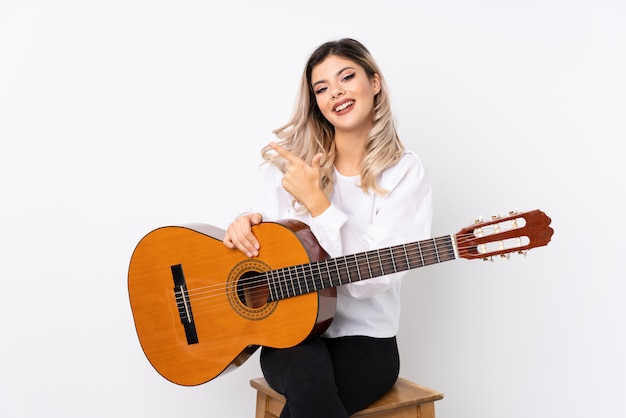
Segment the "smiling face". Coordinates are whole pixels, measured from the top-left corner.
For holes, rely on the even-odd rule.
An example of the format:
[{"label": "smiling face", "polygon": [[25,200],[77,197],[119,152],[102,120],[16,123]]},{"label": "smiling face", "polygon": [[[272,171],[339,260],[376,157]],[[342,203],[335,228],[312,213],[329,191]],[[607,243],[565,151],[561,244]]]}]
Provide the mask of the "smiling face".
[{"label": "smiling face", "polygon": [[369,77],[363,68],[351,60],[335,55],[331,55],[314,67],[311,73],[311,85],[318,106],[322,114],[335,128],[335,133],[350,132],[369,132],[373,125],[374,98],[381,90],[380,78],[378,74]]}]

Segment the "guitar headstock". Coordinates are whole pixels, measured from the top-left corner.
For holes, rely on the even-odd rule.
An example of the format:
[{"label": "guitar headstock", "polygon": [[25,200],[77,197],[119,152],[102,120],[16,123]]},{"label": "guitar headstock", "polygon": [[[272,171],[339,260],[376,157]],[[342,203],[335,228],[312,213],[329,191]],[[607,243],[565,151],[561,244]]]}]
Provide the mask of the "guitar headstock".
[{"label": "guitar headstock", "polygon": [[539,210],[534,210],[529,212],[519,213],[515,211],[504,217],[497,215],[486,221],[478,220],[455,235],[459,256],[468,259],[484,259],[488,260],[497,255],[505,257],[514,252],[525,254],[529,249],[547,245],[550,241],[554,231],[550,226],[551,220],[545,213]]}]

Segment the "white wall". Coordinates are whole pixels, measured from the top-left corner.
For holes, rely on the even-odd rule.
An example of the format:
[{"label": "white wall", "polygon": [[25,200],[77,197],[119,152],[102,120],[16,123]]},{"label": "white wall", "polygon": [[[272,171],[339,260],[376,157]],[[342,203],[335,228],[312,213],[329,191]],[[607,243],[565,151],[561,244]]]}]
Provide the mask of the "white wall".
[{"label": "white wall", "polygon": [[445,392],[446,398],[437,404],[438,417],[624,417],[626,267],[622,253],[623,148],[626,108],[626,7],[622,1],[448,1],[402,3],[327,1],[300,3],[285,1],[231,1],[214,5],[206,1],[4,1],[0,2],[0,183],[2,195],[0,241],[1,293],[0,417],[172,417],[254,416],[254,393],[247,380],[260,375],[257,355],[234,372],[199,387],[180,387],[163,380],[147,363],[136,338],[126,290],[127,267],[132,250],[142,235],[158,226],[201,221],[222,227],[246,205],[258,181],[258,150],[272,138],[271,130],[289,118],[303,62],[318,43],[346,35],[362,40],[376,56],[390,84],[400,132],[408,147],[419,153],[430,172],[435,192],[434,235],[456,232],[480,215],[539,208],[552,217],[556,232],[549,246],[531,251],[528,256],[489,263],[461,260],[411,272],[405,282],[401,333],[402,375]]}]

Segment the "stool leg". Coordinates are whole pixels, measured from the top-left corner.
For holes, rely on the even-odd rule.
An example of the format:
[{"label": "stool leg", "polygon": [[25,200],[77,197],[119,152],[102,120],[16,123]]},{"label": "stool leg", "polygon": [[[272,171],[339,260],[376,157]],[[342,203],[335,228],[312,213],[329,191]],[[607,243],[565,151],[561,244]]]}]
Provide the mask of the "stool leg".
[{"label": "stool leg", "polygon": [[257,392],[256,407],[255,418],[266,418],[267,404],[267,396],[261,392]]},{"label": "stool leg", "polygon": [[435,407],[434,402],[430,402],[419,405],[418,410],[417,418],[435,418]]}]

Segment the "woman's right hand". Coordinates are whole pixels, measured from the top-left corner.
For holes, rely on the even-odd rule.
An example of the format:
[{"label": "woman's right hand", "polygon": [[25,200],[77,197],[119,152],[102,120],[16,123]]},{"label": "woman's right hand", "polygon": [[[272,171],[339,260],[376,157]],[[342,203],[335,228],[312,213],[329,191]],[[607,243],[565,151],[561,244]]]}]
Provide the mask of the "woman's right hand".
[{"label": "woman's right hand", "polygon": [[259,213],[243,214],[235,219],[228,227],[223,241],[226,247],[233,249],[238,249],[243,252],[246,256],[251,257],[257,256],[260,244],[256,237],[252,231],[252,226],[262,222],[262,215]]}]

